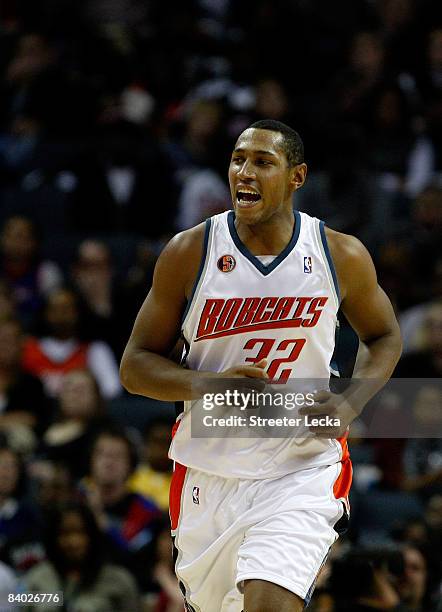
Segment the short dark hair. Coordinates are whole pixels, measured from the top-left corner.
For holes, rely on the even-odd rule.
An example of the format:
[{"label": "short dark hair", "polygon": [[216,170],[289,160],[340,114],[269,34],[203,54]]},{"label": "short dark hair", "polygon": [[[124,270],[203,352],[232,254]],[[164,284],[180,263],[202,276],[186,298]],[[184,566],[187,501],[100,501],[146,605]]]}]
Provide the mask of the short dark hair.
[{"label": "short dark hair", "polygon": [[304,147],[303,142],[299,134],[294,129],[279,121],[269,119],[265,119],[253,123],[249,128],[273,131],[281,133],[283,137],[283,150],[291,167],[304,162]]},{"label": "short dark hair", "polygon": [[104,426],[96,435],[90,449],[89,460],[89,467],[90,471],[94,452],[100,439],[107,438],[116,439],[124,443],[127,449],[130,466],[130,472],[129,476],[134,472],[138,464],[138,454],[137,449],[129,433],[125,428],[120,426],[116,423],[109,423]]}]

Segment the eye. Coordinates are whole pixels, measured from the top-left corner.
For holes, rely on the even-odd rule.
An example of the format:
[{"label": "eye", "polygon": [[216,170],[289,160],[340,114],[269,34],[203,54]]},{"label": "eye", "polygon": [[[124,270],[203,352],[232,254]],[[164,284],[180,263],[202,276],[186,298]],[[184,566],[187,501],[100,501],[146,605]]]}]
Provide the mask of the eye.
[{"label": "eye", "polygon": [[256,162],[257,165],[270,165],[273,163],[268,160],[264,159],[257,159]]},{"label": "eye", "polygon": [[240,156],[234,156],[236,157],[232,157],[232,163],[242,163],[244,160],[244,158]]}]

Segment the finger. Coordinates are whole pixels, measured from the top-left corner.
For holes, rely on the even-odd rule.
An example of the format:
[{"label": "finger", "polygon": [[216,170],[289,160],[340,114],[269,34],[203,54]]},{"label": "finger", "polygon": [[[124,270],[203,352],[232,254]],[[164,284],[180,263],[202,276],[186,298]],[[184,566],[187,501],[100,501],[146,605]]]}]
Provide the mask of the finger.
[{"label": "finger", "polygon": [[244,375],[245,377],[256,378],[268,379],[268,375],[267,372],[260,367],[252,366],[243,366],[242,368],[238,370],[239,375]]},{"label": "finger", "polygon": [[320,403],[318,404],[316,403],[311,406],[307,406],[305,405],[299,409],[299,415],[304,416],[324,416],[328,415],[328,416],[332,415],[336,413],[336,406],[332,403]]},{"label": "finger", "polygon": [[329,391],[325,390],[321,390],[314,393],[313,394],[313,399],[317,402],[325,402],[329,400],[332,396],[333,394]]},{"label": "finger", "polygon": [[258,367],[259,368],[264,369],[267,367],[267,363],[268,363],[266,359],[261,359],[260,361],[254,364],[254,367]]}]

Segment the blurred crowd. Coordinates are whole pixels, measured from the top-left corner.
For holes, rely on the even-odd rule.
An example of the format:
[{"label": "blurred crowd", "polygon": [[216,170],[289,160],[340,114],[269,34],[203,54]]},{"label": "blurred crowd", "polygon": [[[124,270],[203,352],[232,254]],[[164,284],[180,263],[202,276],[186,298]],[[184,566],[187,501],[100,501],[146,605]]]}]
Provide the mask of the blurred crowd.
[{"label": "blurred crowd", "polygon": [[[118,364],[137,311],[150,287],[155,260],[168,237],[231,205],[226,177],[231,147],[238,134],[254,120],[268,118],[284,121],[299,131],[304,140],[310,175],[293,206],[325,220],[333,229],[353,233],[363,240],[374,257],[380,282],[394,303],[404,337],[404,354],[394,375],[434,379],[442,377],[442,25],[439,2],[430,0],[195,0],[161,2],[156,0],[2,0],[0,4],[0,595],[14,590],[51,592],[62,589],[69,612],[182,612],[181,595],[174,579],[166,508],[172,467],[167,457],[174,407],[127,396],[119,384]],[[335,546],[319,578],[311,609],[315,612],[387,610],[426,612],[442,611],[442,439],[367,439],[355,433],[352,447],[355,470],[350,531]],[[440,386],[427,382],[412,404],[432,432],[441,424],[442,402]],[[343,374],[350,375],[357,349],[353,333],[342,319],[337,359]],[[394,411],[397,398],[387,395],[382,399],[385,410]]]}]

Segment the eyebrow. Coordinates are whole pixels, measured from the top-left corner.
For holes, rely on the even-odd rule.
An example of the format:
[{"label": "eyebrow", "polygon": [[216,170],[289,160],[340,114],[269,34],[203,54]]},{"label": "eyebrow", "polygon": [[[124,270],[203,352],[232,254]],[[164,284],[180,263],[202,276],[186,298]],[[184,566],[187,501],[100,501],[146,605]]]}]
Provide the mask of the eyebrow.
[{"label": "eyebrow", "polygon": [[[277,157],[275,154],[269,151],[265,150],[251,150],[252,153],[260,155],[265,155],[273,157]],[[234,153],[247,151],[247,149],[241,148],[235,148],[233,152]]]}]

